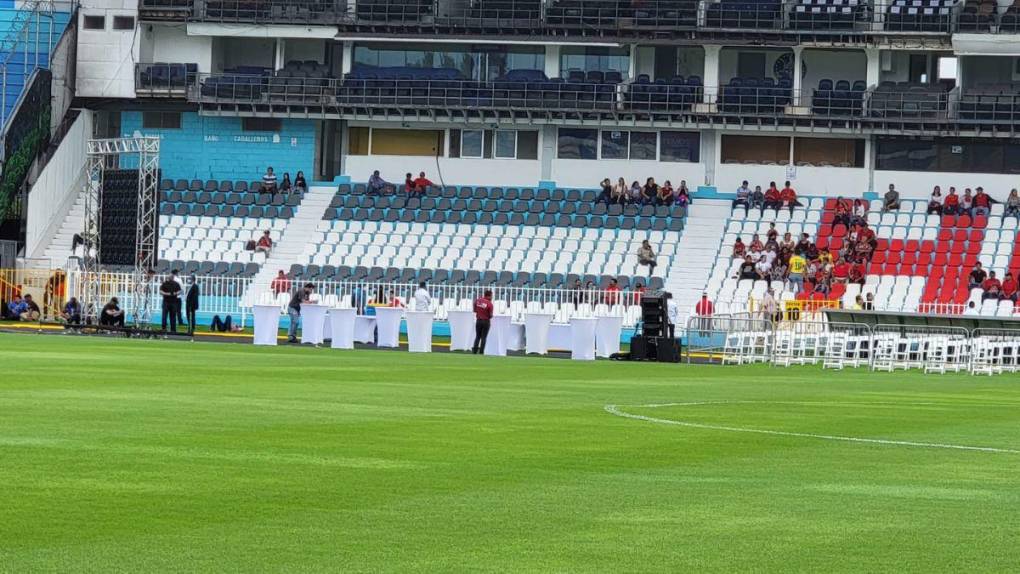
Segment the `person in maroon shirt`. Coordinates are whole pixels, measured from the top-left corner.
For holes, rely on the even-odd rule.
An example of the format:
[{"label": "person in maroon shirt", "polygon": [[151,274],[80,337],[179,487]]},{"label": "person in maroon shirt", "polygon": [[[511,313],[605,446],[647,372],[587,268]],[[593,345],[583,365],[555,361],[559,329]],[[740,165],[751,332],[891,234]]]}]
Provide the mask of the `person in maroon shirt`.
[{"label": "person in maroon shirt", "polygon": [[835,264],[832,270],[832,278],[834,283],[847,283],[849,278],[850,270],[850,266],[841,256]]},{"label": "person in maroon shirt", "polygon": [[413,193],[425,195],[428,189],[434,186],[434,183],[425,177],[425,172],[420,172],[419,176],[413,182]]},{"label": "person in maroon shirt", "polygon": [[784,187],[780,192],[779,200],[789,209],[792,216],[795,207],[802,205],[797,199],[797,195],[795,191],[792,187],[790,181],[786,181]]},{"label": "person in maroon shirt", "polygon": [[948,195],[945,198],[943,202],[943,208],[942,213],[946,215],[956,215],[959,210],[959,197],[956,192],[955,187],[950,187]]},{"label": "person in maroon shirt", "polygon": [[982,301],[989,299],[1000,299],[1001,295],[1001,283],[996,277],[995,271],[990,271],[987,279],[986,279],[980,284],[984,292],[982,295]]},{"label": "person in maroon shirt", "polygon": [[484,352],[488,333],[489,332],[494,311],[494,306],[492,302],[492,290],[486,290],[483,295],[475,300],[473,306],[473,310],[476,316],[476,335],[472,349],[472,354],[479,354]]},{"label": "person in maroon shirt", "polygon": [[771,208],[777,211],[782,207],[781,194],[774,182],[771,182],[769,189],[764,193],[764,208]]},{"label": "person in maroon shirt", "polygon": [[982,187],[976,187],[976,194],[973,199],[973,214],[978,215],[989,216],[991,204],[991,199],[989,195],[985,193]]},{"label": "person in maroon shirt", "polygon": [[1001,285],[1001,294],[1003,299],[1007,299],[1015,303],[1018,298],[1017,291],[1018,293],[1018,284],[1012,273],[1007,272]]}]

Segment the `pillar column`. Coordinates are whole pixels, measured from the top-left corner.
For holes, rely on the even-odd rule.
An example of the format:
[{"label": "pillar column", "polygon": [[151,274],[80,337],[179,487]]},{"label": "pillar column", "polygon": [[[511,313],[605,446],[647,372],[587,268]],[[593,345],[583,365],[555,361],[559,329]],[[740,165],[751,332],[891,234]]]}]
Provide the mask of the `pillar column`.
[{"label": "pillar column", "polygon": [[803,49],[802,45],[793,47],[794,58],[792,75],[793,87],[793,105],[797,106],[801,105],[801,95],[802,89]]},{"label": "pillar column", "polygon": [[275,46],[274,67],[275,71],[281,70],[285,64],[285,46],[286,40],[282,38],[277,38]]},{"label": "pillar column", "polygon": [[866,77],[866,81],[868,88],[872,88],[878,85],[880,81],[880,48],[865,48],[865,52],[867,60]]},{"label": "pillar column", "polygon": [[548,45],[545,47],[544,64],[544,72],[547,78],[555,78],[561,76],[560,60],[561,56],[561,45]]},{"label": "pillar column", "polygon": [[719,60],[720,52],[722,47],[718,45],[704,45],[705,56],[703,76],[704,92],[704,103],[715,103],[719,90]]},{"label": "pillar column", "polygon": [[342,42],[341,74],[346,75],[351,72],[353,61],[353,43],[349,41]]}]

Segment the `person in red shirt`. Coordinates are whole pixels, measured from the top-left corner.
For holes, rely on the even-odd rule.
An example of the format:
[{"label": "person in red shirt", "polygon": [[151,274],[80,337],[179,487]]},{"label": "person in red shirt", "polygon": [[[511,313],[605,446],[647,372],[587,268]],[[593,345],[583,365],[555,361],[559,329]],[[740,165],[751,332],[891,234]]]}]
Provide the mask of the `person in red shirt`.
[{"label": "person in red shirt", "polygon": [[959,197],[956,192],[955,187],[950,187],[948,194],[945,198],[943,204],[943,209],[942,213],[946,215],[956,215],[959,210]]},{"label": "person in red shirt", "polygon": [[1000,299],[1001,296],[1002,286],[1000,282],[996,277],[995,271],[990,271],[987,279],[982,282],[981,287],[984,292],[982,295],[982,301],[989,299]]},{"label": "person in red shirt", "polygon": [[771,182],[769,189],[765,192],[764,199],[764,208],[771,208],[778,211],[782,205],[781,194],[774,182]]},{"label": "person in red shirt", "polygon": [[646,290],[642,283],[637,282],[633,291],[634,293],[634,305],[640,305],[642,297]]},{"label": "person in red shirt", "polygon": [[282,293],[290,293],[291,283],[287,277],[283,270],[279,270],[277,275],[271,283],[271,289],[276,296]]},{"label": "person in red shirt", "polygon": [[620,289],[618,282],[615,278],[611,278],[609,286],[605,290],[605,303],[610,306],[618,304],[619,296]]},{"label": "person in red shirt", "polygon": [[832,278],[834,283],[840,283],[844,284],[848,282],[850,271],[850,266],[841,256],[837,261],[833,267],[832,272]]},{"label": "person in red shirt", "polygon": [[429,179],[425,177],[425,172],[420,172],[418,177],[413,182],[413,192],[415,193],[424,195],[430,187],[435,186]]},{"label": "person in red shirt", "polygon": [[1001,293],[1002,299],[1007,299],[1015,303],[1018,298],[1018,284],[1012,273],[1007,272],[1001,284]]},{"label": "person in red shirt", "polygon": [[270,236],[270,231],[266,230],[260,238],[257,243],[254,250],[257,254],[259,252],[267,254],[271,251],[273,244],[272,240]]},{"label": "person in red shirt", "polygon": [[850,266],[849,277],[849,282],[856,283],[863,285],[866,273],[866,268],[862,260]]},{"label": "person in red shirt", "polygon": [[699,335],[703,336],[707,336],[712,328],[712,322],[711,318],[714,312],[714,305],[708,298],[707,293],[703,293],[702,297],[696,305],[695,309],[695,313],[699,318],[698,322],[699,330]]},{"label": "person in red shirt", "polygon": [[476,318],[476,335],[472,349],[472,354],[479,354],[484,352],[488,333],[491,325],[491,320],[494,313],[494,306],[492,302],[492,290],[486,290],[483,295],[474,301],[473,308]]},{"label": "person in red shirt", "polygon": [[786,181],[782,190],[780,191],[779,198],[783,206],[787,206],[792,216],[794,209],[794,207],[803,205],[797,200],[797,195],[795,191],[791,186],[791,181]]},{"label": "person in red shirt", "polygon": [[987,217],[990,213],[991,199],[989,195],[985,193],[982,187],[976,187],[976,194],[973,198],[973,215],[982,215]]}]

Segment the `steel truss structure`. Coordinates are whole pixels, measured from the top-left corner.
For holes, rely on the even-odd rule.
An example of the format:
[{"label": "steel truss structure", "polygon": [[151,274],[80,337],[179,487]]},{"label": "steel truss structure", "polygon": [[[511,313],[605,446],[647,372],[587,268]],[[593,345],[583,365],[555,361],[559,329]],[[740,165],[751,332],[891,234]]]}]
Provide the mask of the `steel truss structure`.
[{"label": "steel truss structure", "polygon": [[126,158],[134,157],[138,167],[137,211],[134,274],[134,296],[131,303],[134,308],[123,310],[132,313],[136,325],[146,324],[151,319],[148,270],[154,268],[157,258],[159,163],[160,141],[158,137],[138,137],[134,138],[94,139],[88,141],[85,184],[86,188],[82,267],[85,278],[82,304],[86,320],[97,321],[104,302],[102,274],[104,270],[101,258],[102,224],[102,201],[105,169],[119,165]]}]

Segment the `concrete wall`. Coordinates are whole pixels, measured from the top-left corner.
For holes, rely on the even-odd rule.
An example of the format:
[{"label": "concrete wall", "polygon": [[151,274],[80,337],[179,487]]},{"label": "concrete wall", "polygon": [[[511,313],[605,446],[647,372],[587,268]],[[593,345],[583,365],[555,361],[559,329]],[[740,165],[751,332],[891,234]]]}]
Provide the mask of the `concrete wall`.
[{"label": "concrete wall", "polygon": [[[138,19],[137,2],[133,0],[96,0],[80,7],[78,18],[78,39],[76,83],[78,97],[134,98],[134,64],[140,60],[140,38],[135,29],[125,30],[113,30],[113,20],[115,16],[129,16]],[[105,28],[101,30],[89,30],[84,28],[85,16],[105,16]]]}]

